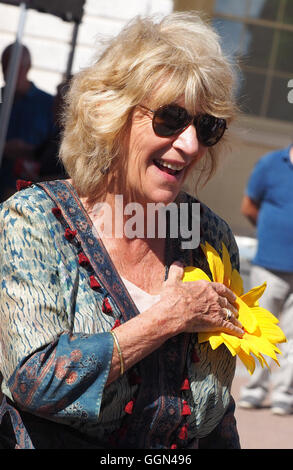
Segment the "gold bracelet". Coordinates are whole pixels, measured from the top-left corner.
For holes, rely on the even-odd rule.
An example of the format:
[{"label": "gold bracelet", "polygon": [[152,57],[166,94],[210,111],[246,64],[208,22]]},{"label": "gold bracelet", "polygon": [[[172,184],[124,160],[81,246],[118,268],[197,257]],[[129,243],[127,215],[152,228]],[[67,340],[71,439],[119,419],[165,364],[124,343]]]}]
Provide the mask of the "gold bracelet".
[{"label": "gold bracelet", "polygon": [[120,361],[120,376],[122,376],[124,372],[124,362],[123,357],[118,340],[116,335],[114,331],[112,329],[110,332],[112,335],[114,339],[117,349]]}]

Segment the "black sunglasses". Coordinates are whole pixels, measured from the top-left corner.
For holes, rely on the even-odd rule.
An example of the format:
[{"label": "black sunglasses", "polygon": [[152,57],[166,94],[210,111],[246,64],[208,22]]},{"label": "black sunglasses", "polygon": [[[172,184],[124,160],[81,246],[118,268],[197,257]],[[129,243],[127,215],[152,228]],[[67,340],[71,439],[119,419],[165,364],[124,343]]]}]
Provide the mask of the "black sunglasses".
[{"label": "black sunglasses", "polygon": [[225,119],[215,117],[208,114],[199,114],[195,116],[190,116],[186,109],[175,104],[169,104],[158,108],[157,110],[152,110],[142,105],[138,105],[153,113],[152,126],[156,135],[160,137],[167,137],[179,134],[185,130],[192,122],[195,127],[197,132],[197,139],[202,144],[209,147],[218,143],[227,128]]}]

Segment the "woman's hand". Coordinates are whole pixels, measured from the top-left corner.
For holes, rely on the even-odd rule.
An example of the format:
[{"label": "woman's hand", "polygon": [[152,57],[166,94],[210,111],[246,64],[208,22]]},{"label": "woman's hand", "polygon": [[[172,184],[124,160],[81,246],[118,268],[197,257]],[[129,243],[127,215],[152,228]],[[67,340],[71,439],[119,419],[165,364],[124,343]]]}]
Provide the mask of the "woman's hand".
[{"label": "woman's hand", "polygon": [[[238,311],[234,304],[236,297],[234,293],[223,284],[214,282],[210,282],[203,280],[183,283],[182,280],[184,272],[184,268],[178,261],[171,265],[168,278],[165,282],[161,294],[161,298],[162,306],[166,307],[168,314],[168,319],[169,327],[174,328],[174,335],[183,332],[222,331],[237,336],[242,337],[244,332],[240,323],[237,319],[238,315]],[[232,312],[231,318],[227,320],[227,309]]]},{"label": "woman's hand", "polygon": [[[188,282],[184,283],[182,281],[184,270],[181,264],[177,262],[170,267],[168,279],[164,283],[160,295],[161,299],[145,311],[116,328],[115,332],[123,355],[125,371],[155,350],[162,344],[171,337],[184,332],[220,331],[241,337],[243,333],[241,325],[237,319],[238,313],[234,305],[235,297],[234,293],[222,284],[205,281]],[[120,360],[116,349],[114,348],[111,368],[108,380],[108,384],[119,377],[120,369]],[[231,310],[232,316],[230,320],[226,320],[226,309]]]}]

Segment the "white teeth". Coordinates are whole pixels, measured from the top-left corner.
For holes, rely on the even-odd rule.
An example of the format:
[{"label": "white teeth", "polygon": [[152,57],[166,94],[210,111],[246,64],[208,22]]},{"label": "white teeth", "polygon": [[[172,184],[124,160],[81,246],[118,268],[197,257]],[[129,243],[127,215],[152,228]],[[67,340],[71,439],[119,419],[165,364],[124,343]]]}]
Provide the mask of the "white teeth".
[{"label": "white teeth", "polygon": [[156,160],[156,162],[160,165],[173,170],[177,171],[181,171],[184,167],[186,165],[182,164],[173,164],[166,162],[165,162],[161,160]]}]

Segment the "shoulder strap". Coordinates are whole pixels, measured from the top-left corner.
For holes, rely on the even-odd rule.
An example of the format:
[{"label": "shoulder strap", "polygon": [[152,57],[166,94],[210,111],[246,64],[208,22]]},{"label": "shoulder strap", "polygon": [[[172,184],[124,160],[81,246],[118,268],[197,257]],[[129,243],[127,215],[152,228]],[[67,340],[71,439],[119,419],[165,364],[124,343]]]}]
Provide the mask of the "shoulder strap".
[{"label": "shoulder strap", "polygon": [[94,234],[92,222],[87,214],[77,193],[71,184],[65,180],[55,180],[53,181],[37,183],[37,186],[44,190],[62,212],[62,216],[66,225],[72,230],[77,230],[76,238],[79,242],[84,253],[89,260],[95,274],[104,288],[109,294],[120,312],[124,322],[135,316],[139,313],[134,303],[122,281],[101,239],[98,239],[96,234]]}]

